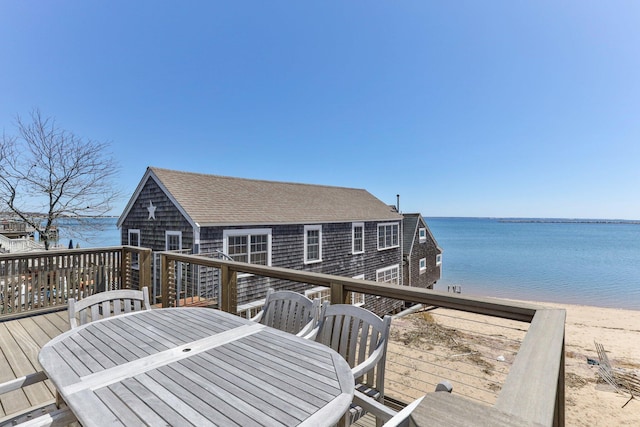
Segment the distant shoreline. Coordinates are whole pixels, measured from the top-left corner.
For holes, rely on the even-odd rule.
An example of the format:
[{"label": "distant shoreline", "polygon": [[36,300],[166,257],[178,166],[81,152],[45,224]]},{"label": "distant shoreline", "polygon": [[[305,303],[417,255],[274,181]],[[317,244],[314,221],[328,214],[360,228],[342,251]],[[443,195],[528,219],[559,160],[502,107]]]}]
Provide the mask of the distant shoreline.
[{"label": "distant shoreline", "polygon": [[617,220],[595,219],[503,219],[498,218],[497,221],[504,223],[554,223],[569,224],[573,223],[578,224],[633,224],[640,225],[640,221],[636,220]]},{"label": "distant shoreline", "polygon": [[583,219],[575,218],[577,219],[567,218],[513,218],[491,217],[453,217],[431,216],[425,216],[425,220],[434,219],[463,219],[493,220],[502,223],[541,223],[580,224],[629,224],[640,225],[640,220],[612,219]]}]

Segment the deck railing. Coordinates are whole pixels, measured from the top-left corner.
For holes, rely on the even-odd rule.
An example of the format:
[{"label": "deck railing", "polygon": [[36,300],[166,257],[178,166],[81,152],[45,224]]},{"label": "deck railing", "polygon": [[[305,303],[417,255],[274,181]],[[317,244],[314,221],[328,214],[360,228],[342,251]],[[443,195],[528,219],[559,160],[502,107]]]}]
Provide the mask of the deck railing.
[{"label": "deck railing", "polygon": [[527,323],[526,333],[519,345],[509,370],[490,409],[504,413],[532,424],[563,426],[565,405],[564,385],[564,333],[565,311],[527,304],[487,298],[473,297],[323,274],[306,272],[282,268],[247,264],[198,256],[165,252],[160,255],[161,265],[162,306],[167,307],[177,306],[179,298],[176,289],[176,272],[183,271],[187,264],[190,271],[198,272],[196,266],[201,267],[210,274],[211,269],[218,269],[216,299],[212,303],[223,311],[238,313],[238,274],[246,274],[307,284],[311,287],[316,286],[329,288],[331,303],[349,303],[351,293],[359,293],[409,302],[427,307],[436,307],[463,312],[479,314],[495,318]]},{"label": "deck railing", "polygon": [[136,289],[151,283],[151,250],[138,247],[121,246],[108,248],[56,250],[19,253],[0,254],[0,321],[38,313],[65,309],[69,297],[81,298],[97,292],[108,290],[131,288]]}]

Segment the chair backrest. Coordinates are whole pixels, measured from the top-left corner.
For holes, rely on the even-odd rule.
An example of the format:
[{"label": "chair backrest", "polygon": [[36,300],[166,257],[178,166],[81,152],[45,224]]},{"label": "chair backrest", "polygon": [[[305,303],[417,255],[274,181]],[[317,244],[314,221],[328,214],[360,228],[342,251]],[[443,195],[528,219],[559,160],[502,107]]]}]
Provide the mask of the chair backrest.
[{"label": "chair backrest", "polygon": [[332,348],[344,357],[351,367],[357,384],[362,384],[378,391],[381,398],[384,394],[384,376],[386,357],[386,350],[388,342],[391,320],[391,316],[386,316],[382,319],[373,313],[363,308],[345,304],[331,304],[325,303],[323,307],[323,314],[315,340]]},{"label": "chair backrest", "polygon": [[109,291],[97,293],[77,301],[73,298],[69,298],[68,303],[68,311],[70,326],[74,328],[86,323],[115,315],[136,311],[150,309],[148,291],[148,287],[144,287],[140,290],[132,290],[128,289]]},{"label": "chair backrest", "polygon": [[270,288],[267,293],[264,306],[261,312],[254,319],[263,324],[287,332],[294,334],[304,333],[313,327],[317,320],[319,309],[319,300],[311,300],[305,296],[296,292],[284,290],[280,291],[274,291]]}]

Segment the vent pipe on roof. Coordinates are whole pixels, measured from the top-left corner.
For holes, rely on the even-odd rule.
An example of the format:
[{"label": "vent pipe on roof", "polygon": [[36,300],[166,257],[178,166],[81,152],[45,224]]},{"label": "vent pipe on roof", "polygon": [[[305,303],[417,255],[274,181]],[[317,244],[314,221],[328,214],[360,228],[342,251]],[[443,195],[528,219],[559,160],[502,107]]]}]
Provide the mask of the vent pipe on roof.
[{"label": "vent pipe on roof", "polygon": [[397,200],[396,209],[399,214],[400,212],[400,196],[401,195],[397,194]]}]

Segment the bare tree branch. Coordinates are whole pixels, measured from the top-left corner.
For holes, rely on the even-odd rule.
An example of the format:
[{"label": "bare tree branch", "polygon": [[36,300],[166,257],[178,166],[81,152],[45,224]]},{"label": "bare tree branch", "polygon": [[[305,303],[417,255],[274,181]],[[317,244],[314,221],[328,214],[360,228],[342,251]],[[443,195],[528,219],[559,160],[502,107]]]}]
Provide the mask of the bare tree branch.
[{"label": "bare tree branch", "polygon": [[59,128],[53,118],[45,117],[36,109],[31,112],[29,122],[17,117],[17,136],[2,135],[0,142],[0,194],[2,206],[30,225],[39,233],[48,250],[51,232],[59,218],[70,217],[81,219],[95,217],[107,214],[111,209],[114,201],[120,198],[121,194],[112,183],[119,172],[116,161],[109,152],[108,144],[80,137],[68,131]]}]

